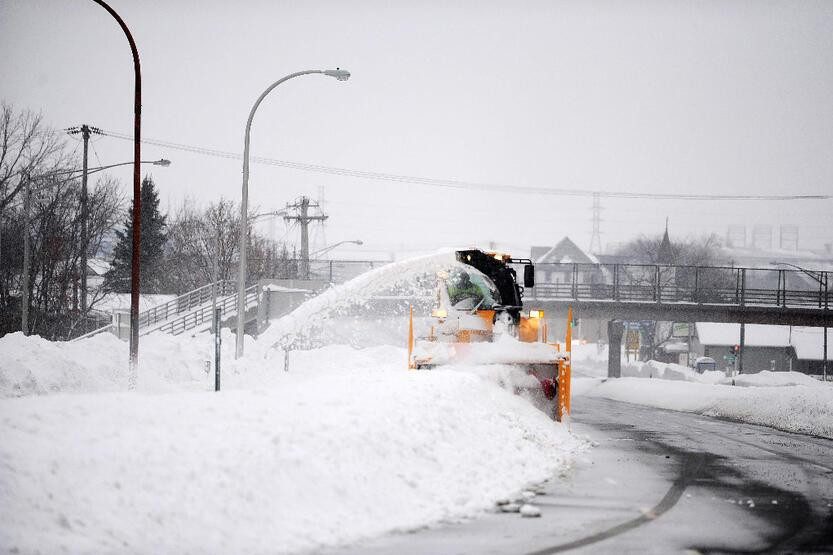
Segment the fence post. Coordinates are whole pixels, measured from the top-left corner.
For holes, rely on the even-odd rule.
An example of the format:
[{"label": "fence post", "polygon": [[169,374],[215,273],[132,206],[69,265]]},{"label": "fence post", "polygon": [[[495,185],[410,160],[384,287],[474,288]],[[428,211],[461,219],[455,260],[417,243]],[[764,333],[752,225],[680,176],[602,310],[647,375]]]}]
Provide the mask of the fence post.
[{"label": "fence post", "polygon": [[778,272],[778,285],[776,295],[776,304],[778,305],[785,306],[785,299],[786,287],[785,280],[786,276],[784,275],[783,270],[779,269]]},{"label": "fence post", "polygon": [[572,295],[574,299],[578,300],[578,265],[575,263],[573,263],[572,268]]},{"label": "fence post", "polygon": [[331,259],[329,262],[329,282],[332,283],[333,281],[333,262]]},{"label": "fence post", "polygon": [[656,265],[655,268],[654,287],[655,285],[654,294],[654,298],[655,302],[659,303],[661,302],[660,293],[660,274],[659,265]]},{"label": "fence post", "polygon": [[215,349],[215,391],[220,391],[220,380],[221,358],[221,332],[220,328],[221,308],[214,309]]},{"label": "fence post", "polygon": [[745,286],[746,268],[742,268],[740,275],[740,283],[741,287],[740,294],[740,304],[742,307],[745,303]]},{"label": "fence post", "polygon": [[618,286],[619,278],[619,272],[620,264],[614,264],[613,279],[613,299],[618,302],[619,298],[619,290]]},{"label": "fence post", "polygon": [[699,292],[699,266],[695,266],[695,279],[693,301],[696,302],[701,303]]}]

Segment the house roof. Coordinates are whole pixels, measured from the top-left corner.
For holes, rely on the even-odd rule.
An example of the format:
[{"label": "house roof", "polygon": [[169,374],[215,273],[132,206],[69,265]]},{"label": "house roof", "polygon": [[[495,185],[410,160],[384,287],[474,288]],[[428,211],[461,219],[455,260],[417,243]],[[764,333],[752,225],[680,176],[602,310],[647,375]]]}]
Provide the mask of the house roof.
[{"label": "house roof", "polygon": [[[803,360],[823,360],[823,328],[770,325],[747,324],[745,331],[745,345],[753,347],[787,347],[792,346],[795,350],[797,358]],[[713,346],[732,346],[740,343],[740,324],[728,323],[709,323],[696,323],[697,336],[701,344]],[[833,344],[833,332],[828,328],[828,344]],[[828,355],[833,359],[833,351]]]},{"label": "house roof", "polygon": [[530,259],[535,262],[545,254],[550,251],[552,247],[546,246],[531,246]]},{"label": "house roof", "polygon": [[91,258],[87,260],[88,275],[92,275],[103,276],[110,269],[111,265],[109,261],[99,258]]},{"label": "house roof", "polygon": [[[790,333],[789,326],[747,324],[745,328],[745,345],[761,347],[785,347],[790,346]],[[697,335],[701,344],[717,346],[732,346],[740,343],[740,324],[730,323],[698,322],[696,326]]]},{"label": "house roof", "polygon": [[550,248],[543,254],[536,256],[544,247],[532,247],[531,256],[532,260],[537,263],[576,263],[599,264],[598,259],[593,255],[586,252],[575,244],[569,237],[565,236],[555,246]]},{"label": "house roof", "polygon": [[[792,334],[792,344],[795,349],[797,358],[805,360],[823,360],[823,328],[793,327]],[[828,328],[827,333],[828,345],[833,345],[833,330]],[[833,351],[829,347],[828,352],[828,359],[833,358]]]}]

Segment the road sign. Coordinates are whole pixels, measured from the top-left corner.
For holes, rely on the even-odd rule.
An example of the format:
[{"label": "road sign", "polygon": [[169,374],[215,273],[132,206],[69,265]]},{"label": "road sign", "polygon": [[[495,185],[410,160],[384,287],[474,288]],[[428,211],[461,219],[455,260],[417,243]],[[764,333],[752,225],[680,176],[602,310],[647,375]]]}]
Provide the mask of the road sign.
[{"label": "road sign", "polygon": [[683,338],[688,337],[690,332],[690,324],[685,322],[674,322],[672,325],[672,337]]}]

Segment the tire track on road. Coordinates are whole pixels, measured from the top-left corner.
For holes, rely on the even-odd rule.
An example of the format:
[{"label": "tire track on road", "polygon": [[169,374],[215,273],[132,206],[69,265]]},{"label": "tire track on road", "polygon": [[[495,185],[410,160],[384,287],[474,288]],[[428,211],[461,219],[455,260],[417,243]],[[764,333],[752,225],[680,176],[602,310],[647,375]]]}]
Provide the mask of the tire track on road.
[{"label": "tire track on road", "polygon": [[527,555],[549,555],[575,549],[606,540],[623,533],[653,521],[661,516],[673,507],[679,501],[690,482],[697,477],[705,461],[705,455],[700,453],[691,453],[684,456],[681,469],[677,478],[661,500],[654,507],[637,517],[605,530],[583,538],[528,553]]}]

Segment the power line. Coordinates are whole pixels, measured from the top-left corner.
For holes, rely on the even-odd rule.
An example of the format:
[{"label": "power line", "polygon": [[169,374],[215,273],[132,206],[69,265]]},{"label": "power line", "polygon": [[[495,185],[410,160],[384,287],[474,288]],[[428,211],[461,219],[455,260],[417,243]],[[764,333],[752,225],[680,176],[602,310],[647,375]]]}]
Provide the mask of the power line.
[{"label": "power line", "polygon": [[[415,184],[434,187],[520,194],[613,198],[669,200],[724,201],[782,201],[805,200],[827,200],[833,198],[831,194],[781,195],[724,195],[655,193],[637,192],[597,191],[576,189],[502,185],[447,179],[427,178],[350,169],[252,156],[250,161],[255,163],[289,168],[304,171],[376,180]],[[201,147],[148,138],[143,138],[142,143],[219,158],[242,160],[242,154]],[[132,135],[107,131],[100,131],[103,135],[125,140],[133,140]]]}]

